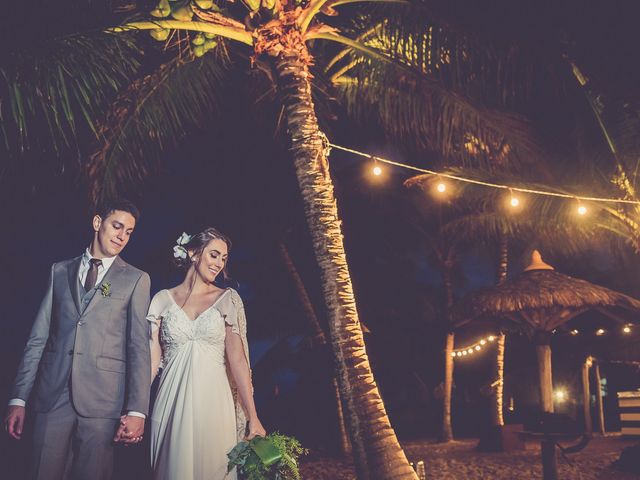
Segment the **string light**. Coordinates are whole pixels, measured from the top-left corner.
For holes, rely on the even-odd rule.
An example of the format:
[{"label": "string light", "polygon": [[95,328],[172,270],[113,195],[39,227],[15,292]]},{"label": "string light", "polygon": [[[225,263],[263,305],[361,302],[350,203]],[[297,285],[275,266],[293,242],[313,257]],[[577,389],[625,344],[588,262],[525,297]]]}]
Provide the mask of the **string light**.
[{"label": "string light", "polygon": [[438,193],[445,193],[446,191],[446,184],[442,181],[437,184],[436,189]]},{"label": "string light", "polygon": [[514,194],[512,189],[510,189],[509,204],[512,209],[517,209],[520,205],[520,199],[516,196]]},{"label": "string light", "polygon": [[579,334],[579,330],[578,329],[574,329],[570,331],[570,334],[573,336],[575,336]]},{"label": "string light", "polygon": [[[356,150],[331,143],[328,143],[330,147],[356,155],[391,165],[403,168],[425,174],[476,185],[490,188],[508,190],[521,193],[570,199],[581,201],[640,205],[640,201],[626,199],[575,195],[552,191],[512,186],[483,181],[437,171],[417,167],[364,153]],[[585,215],[588,209],[583,205],[579,205],[578,212],[581,215]]]},{"label": "string light", "polygon": [[604,329],[601,328],[599,329],[595,332],[597,336],[601,336],[605,334],[606,333]]},{"label": "string light", "polygon": [[372,170],[372,171],[375,176],[379,176],[382,174],[382,170],[380,166],[376,165],[375,165]]},{"label": "string light", "polygon": [[555,391],[554,392],[554,396],[556,400],[560,403],[564,402],[567,398],[567,394],[565,390],[559,389]]},{"label": "string light", "polygon": [[631,327],[630,325],[626,325],[623,329],[623,332],[626,334],[631,333]]},{"label": "string light", "polygon": [[583,205],[579,204],[577,208],[577,213],[582,216],[586,215],[588,211],[586,207]]},{"label": "string light", "polygon": [[496,338],[493,334],[484,338],[482,338],[476,342],[470,345],[466,346],[462,348],[454,349],[451,353],[451,357],[459,357],[473,354],[480,351],[489,343],[494,342]]}]

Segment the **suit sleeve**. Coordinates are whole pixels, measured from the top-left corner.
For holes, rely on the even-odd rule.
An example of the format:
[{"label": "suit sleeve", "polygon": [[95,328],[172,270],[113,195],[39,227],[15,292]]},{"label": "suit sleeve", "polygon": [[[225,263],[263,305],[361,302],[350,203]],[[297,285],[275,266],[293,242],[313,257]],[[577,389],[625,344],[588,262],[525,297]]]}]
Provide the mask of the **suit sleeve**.
[{"label": "suit sleeve", "polygon": [[151,374],[149,339],[149,329],[146,317],[150,302],[150,279],[148,274],[143,273],[137,283],[132,294],[128,312],[127,366],[127,384],[124,410],[139,412],[146,415],[148,412],[150,392]]},{"label": "suit sleeve", "polygon": [[40,361],[49,336],[53,301],[53,283],[55,264],[52,265],[47,289],[38,311],[25,347],[21,361],[19,365],[11,396],[12,399],[20,399],[26,402],[34,385]]}]

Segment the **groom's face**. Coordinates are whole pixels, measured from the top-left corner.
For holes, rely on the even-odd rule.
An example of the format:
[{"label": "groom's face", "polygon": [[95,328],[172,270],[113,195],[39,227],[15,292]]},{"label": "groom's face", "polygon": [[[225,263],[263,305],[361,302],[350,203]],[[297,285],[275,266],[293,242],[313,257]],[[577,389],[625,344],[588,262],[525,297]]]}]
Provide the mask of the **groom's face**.
[{"label": "groom's face", "polygon": [[98,215],[94,216],[93,224],[95,235],[94,244],[95,250],[95,254],[98,258],[105,257],[112,257],[120,254],[128,242],[135,227],[136,219],[129,213],[124,211],[116,210],[110,213],[104,220]]}]

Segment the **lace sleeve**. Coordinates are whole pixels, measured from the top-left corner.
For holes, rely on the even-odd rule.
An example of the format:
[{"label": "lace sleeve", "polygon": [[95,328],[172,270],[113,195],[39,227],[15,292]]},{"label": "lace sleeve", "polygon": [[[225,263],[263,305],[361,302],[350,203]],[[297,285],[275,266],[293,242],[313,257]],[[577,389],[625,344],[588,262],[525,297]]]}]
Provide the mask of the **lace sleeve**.
[{"label": "lace sleeve", "polygon": [[[244,306],[241,297],[234,289],[230,289],[230,291],[225,298],[221,309],[221,313],[225,319],[225,322],[230,326],[232,331],[240,336],[247,364],[251,374],[247,336],[247,326]],[[243,440],[246,434],[247,418],[239,397],[236,386],[227,363],[227,375],[229,379],[235,405],[236,415],[237,437],[238,441]]]},{"label": "lace sleeve", "polygon": [[148,314],[146,318],[149,323],[150,349],[151,359],[151,376],[153,381],[159,370],[163,368],[164,364],[163,359],[162,349],[159,338],[159,331],[163,315],[170,304],[167,291],[163,290],[155,295],[150,305]]}]

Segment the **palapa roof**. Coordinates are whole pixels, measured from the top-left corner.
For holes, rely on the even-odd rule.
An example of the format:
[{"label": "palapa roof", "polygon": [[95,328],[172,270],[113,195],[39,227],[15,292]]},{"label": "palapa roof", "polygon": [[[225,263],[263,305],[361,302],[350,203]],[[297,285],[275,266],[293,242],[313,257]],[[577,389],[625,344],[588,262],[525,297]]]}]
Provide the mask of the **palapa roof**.
[{"label": "palapa roof", "polygon": [[[640,318],[640,301],[619,292],[576,278],[557,272],[550,266],[542,262],[539,252],[535,251],[532,264],[516,279],[494,287],[484,289],[467,296],[458,306],[456,313],[456,324],[460,326],[474,320],[480,320],[498,317],[506,318],[516,323],[525,324],[536,330],[549,331],[561,325],[577,315],[589,309],[597,309],[621,321],[635,320],[636,313]],[[495,321],[496,325],[500,327],[500,321]]]}]

